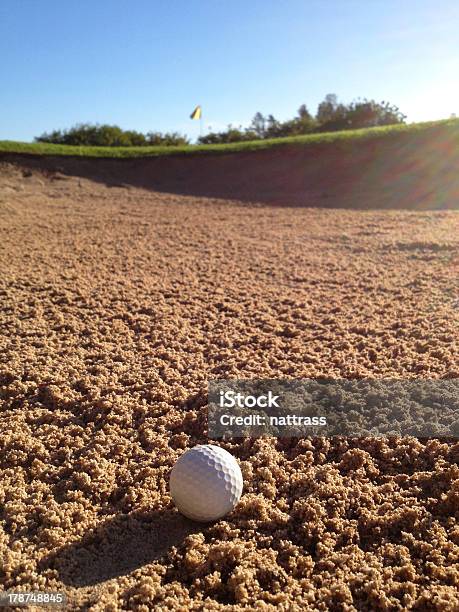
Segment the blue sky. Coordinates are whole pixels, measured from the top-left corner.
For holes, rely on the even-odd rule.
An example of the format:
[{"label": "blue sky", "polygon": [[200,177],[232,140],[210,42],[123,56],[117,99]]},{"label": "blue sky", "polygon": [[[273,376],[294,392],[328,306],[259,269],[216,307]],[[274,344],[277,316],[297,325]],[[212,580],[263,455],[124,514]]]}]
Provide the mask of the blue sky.
[{"label": "blue sky", "polygon": [[69,127],[79,122],[115,123],[126,129],[170,131],[176,130],[196,137],[200,126],[188,118],[195,105],[203,104],[204,128],[223,129],[228,123],[247,125],[257,110],[283,120],[292,117],[303,102],[314,112],[326,93],[336,93],[343,102],[362,97],[393,101],[414,121],[444,118],[459,112],[459,36],[459,3],[455,0],[232,0],[188,0],[0,0],[0,68],[1,88],[0,139],[28,140],[48,130]]}]

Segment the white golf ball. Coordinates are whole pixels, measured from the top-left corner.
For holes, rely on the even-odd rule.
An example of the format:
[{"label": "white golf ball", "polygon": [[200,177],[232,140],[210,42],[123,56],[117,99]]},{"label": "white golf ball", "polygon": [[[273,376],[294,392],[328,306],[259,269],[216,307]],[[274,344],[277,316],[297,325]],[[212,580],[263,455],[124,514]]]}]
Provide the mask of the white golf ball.
[{"label": "white golf ball", "polygon": [[236,460],[229,452],[217,446],[208,444],[195,446],[181,455],[174,466],[170,476],[170,493],[179,511],[184,515],[194,520],[203,522],[217,520],[233,510],[240,498],[243,487],[243,477],[239,466]]}]

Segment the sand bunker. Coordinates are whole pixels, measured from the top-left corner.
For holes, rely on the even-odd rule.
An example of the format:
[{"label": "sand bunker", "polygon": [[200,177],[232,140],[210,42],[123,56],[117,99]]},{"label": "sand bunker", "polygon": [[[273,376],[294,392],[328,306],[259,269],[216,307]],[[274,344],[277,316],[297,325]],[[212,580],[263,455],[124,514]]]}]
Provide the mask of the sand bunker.
[{"label": "sand bunker", "polygon": [[454,211],[360,211],[278,207],[158,192],[133,186],[120,175],[118,188],[83,177],[26,169],[3,162],[0,172],[0,343],[0,589],[64,590],[71,609],[112,610],[459,610],[458,585],[459,443],[439,440],[395,439],[233,440],[222,445],[239,459],[246,486],[238,510],[214,525],[201,526],[179,516],[168,495],[168,476],[175,459],[187,448],[206,441],[206,390],[208,377],[458,378],[458,216]]}]

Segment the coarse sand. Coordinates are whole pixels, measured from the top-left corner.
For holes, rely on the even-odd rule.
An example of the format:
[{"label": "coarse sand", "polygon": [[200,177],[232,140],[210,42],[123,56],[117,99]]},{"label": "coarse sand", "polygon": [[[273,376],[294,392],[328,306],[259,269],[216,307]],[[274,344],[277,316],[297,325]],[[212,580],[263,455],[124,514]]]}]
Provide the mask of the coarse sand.
[{"label": "coarse sand", "polygon": [[240,504],[226,519],[205,526],[179,516],[169,497],[168,478],[172,465],[185,449],[206,441],[207,382],[209,378],[316,378],[458,378],[458,213],[454,211],[358,210],[278,206],[154,191],[120,180],[118,184],[3,161],[0,165],[0,590],[66,591],[69,610],[423,610],[459,610],[459,442],[435,439],[237,439],[219,443],[238,458],[246,482]]}]

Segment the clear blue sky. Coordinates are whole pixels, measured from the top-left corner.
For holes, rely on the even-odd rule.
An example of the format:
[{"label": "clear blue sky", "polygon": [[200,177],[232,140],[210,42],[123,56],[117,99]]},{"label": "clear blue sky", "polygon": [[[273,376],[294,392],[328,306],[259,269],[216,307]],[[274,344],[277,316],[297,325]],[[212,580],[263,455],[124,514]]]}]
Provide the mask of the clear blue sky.
[{"label": "clear blue sky", "polygon": [[187,118],[195,106],[202,103],[205,128],[222,129],[229,123],[247,125],[257,110],[283,120],[292,117],[303,102],[314,112],[326,93],[335,93],[346,103],[359,96],[394,102],[414,121],[443,118],[459,112],[459,3],[455,0],[223,0],[0,0],[0,68],[1,88],[0,139],[29,140],[47,130],[69,127],[78,122],[106,122],[141,131],[158,130],[177,130],[196,137],[200,126]]}]

